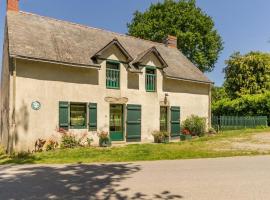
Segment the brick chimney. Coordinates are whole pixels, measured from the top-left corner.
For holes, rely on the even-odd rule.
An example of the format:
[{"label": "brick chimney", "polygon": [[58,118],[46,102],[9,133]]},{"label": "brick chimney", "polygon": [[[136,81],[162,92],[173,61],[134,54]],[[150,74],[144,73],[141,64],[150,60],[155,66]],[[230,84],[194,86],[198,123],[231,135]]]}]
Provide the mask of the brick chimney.
[{"label": "brick chimney", "polygon": [[19,0],[7,0],[7,11],[17,11],[18,13],[19,9]]},{"label": "brick chimney", "polygon": [[166,36],[163,40],[163,44],[164,42],[165,46],[172,48],[177,48],[177,37],[170,35]]}]

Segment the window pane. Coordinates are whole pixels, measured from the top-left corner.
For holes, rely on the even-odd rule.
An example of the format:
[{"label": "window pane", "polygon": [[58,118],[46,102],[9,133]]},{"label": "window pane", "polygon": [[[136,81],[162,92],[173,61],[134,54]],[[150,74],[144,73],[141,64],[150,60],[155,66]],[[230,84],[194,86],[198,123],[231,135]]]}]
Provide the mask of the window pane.
[{"label": "window pane", "polygon": [[106,77],[106,84],[107,88],[119,88],[120,84],[119,85],[120,79],[120,74],[119,65],[120,64],[116,63],[107,62]]},{"label": "window pane", "polygon": [[154,69],[147,69],[146,67],[146,91],[152,92],[156,91],[156,73],[155,75],[156,70]]},{"label": "window pane", "polygon": [[70,126],[86,126],[86,104],[71,104],[70,107]]},{"label": "window pane", "polygon": [[160,131],[168,131],[167,128],[167,107],[160,107]]},{"label": "window pane", "polygon": [[122,131],[122,124],[123,126],[122,118],[123,114],[122,105],[111,105],[110,110],[110,131]]}]

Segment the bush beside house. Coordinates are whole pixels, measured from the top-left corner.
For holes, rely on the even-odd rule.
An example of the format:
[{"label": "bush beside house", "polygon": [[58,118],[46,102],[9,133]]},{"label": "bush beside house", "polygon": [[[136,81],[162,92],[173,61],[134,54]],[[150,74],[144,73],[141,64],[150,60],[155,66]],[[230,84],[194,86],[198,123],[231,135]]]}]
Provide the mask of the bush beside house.
[{"label": "bush beside house", "polygon": [[187,135],[196,136],[200,136],[198,137],[204,136],[204,135],[206,131],[206,119],[204,118],[193,115],[192,115],[186,119],[182,124],[182,135],[184,135],[189,136]]}]

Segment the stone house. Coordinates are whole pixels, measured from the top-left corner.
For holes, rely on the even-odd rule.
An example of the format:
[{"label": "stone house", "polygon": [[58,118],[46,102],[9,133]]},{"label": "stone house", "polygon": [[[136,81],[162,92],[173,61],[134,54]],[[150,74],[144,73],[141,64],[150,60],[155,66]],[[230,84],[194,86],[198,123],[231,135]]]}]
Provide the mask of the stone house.
[{"label": "stone house", "polygon": [[1,144],[9,151],[33,150],[35,141],[39,138],[47,139],[56,134],[56,128],[67,129],[77,134],[88,133],[93,139],[96,144],[98,140],[97,132],[104,131],[109,132],[112,142],[153,142],[152,132],[156,130],[169,131],[171,139],[179,138],[181,120],[182,121],[192,114],[206,118],[209,127],[211,118],[210,101],[211,81],[177,49],[177,38],[172,36],[165,38],[163,43],[158,43],[108,31],[24,12],[18,10],[18,0],[8,0],[4,44],[1,86],[2,97],[1,102],[1,125],[0,136]]}]

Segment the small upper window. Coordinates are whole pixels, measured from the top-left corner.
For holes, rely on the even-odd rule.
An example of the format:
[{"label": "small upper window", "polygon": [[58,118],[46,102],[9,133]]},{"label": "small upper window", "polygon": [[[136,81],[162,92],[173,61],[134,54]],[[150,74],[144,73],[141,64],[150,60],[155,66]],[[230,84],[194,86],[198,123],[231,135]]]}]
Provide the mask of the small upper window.
[{"label": "small upper window", "polygon": [[70,127],[73,128],[86,128],[87,124],[86,115],[87,111],[86,104],[84,103],[71,103],[70,106]]},{"label": "small upper window", "polygon": [[120,87],[120,64],[116,62],[109,62],[109,60],[106,64],[106,87],[109,88],[119,89]]},{"label": "small upper window", "polygon": [[151,92],[157,91],[156,90],[156,69],[150,68],[146,68],[146,91]]}]

